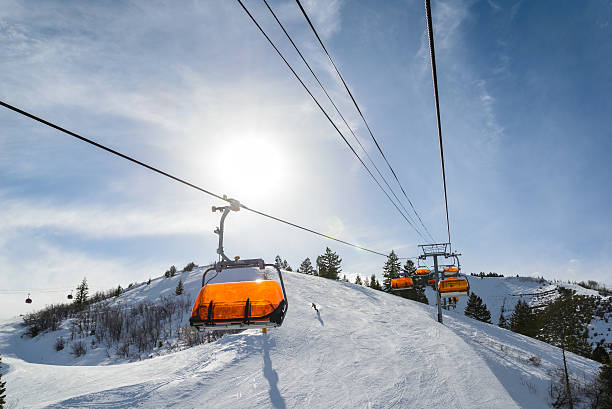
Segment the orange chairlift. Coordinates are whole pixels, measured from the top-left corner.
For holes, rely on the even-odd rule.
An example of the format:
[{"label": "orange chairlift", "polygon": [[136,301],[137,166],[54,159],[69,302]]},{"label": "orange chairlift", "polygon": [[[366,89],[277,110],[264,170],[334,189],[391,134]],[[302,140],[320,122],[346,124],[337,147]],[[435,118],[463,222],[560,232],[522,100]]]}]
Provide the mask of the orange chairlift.
[{"label": "orange chairlift", "polygon": [[426,266],[420,266],[420,259],[417,259],[418,266],[417,267],[416,271],[416,275],[421,276],[426,276],[430,274],[430,269]]},{"label": "orange chairlift", "polygon": [[[273,264],[267,264],[261,259],[249,259],[241,260],[237,256],[233,262],[224,254],[223,245],[224,222],[229,211],[240,211],[240,203],[234,199],[228,199],[231,205],[223,207],[212,207],[213,212],[222,211],[220,226],[214,232],[219,235],[219,246],[217,250],[221,260],[203,272],[202,287],[195,301],[190,319],[190,325],[198,329],[261,328],[281,327],[288,308],[288,304],[282,275],[279,267]],[[263,274],[263,279],[244,281],[212,283],[210,281],[226,272],[233,270],[239,274],[243,273],[238,269],[259,269]],[[266,267],[274,268],[281,283],[267,278]],[[212,277],[206,278],[210,272]]]},{"label": "orange chairlift", "polygon": [[25,301],[25,303],[30,304],[32,303],[32,299],[30,297],[30,293],[28,293],[28,295]]},{"label": "orange chairlift", "polygon": [[391,291],[402,291],[409,290],[413,288],[413,282],[412,278],[408,277],[401,277],[403,278],[399,278],[393,279],[391,281]]},{"label": "orange chairlift", "polygon": [[446,266],[443,271],[444,279],[440,280],[438,284],[438,290],[441,297],[448,298],[469,295],[469,282],[465,276],[460,276],[460,266],[457,254],[452,256],[456,259],[456,264],[450,266]]}]

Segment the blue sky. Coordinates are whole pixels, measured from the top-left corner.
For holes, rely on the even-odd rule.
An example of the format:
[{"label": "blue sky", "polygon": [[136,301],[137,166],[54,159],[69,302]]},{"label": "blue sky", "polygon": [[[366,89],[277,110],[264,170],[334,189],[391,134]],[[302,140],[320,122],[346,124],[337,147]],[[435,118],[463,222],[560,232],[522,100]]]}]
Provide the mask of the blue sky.
[{"label": "blue sky", "polygon": [[[422,241],[387,201],[237,3],[230,1],[185,2],[180,5],[147,1],[118,2],[8,1],[0,12],[0,98],[218,193],[234,197],[254,208],[377,250],[413,257]],[[490,271],[536,275],[567,280],[594,279],[610,284],[612,237],[609,215],[612,137],[609,126],[612,73],[611,2],[432,1],[452,236],[466,272]],[[72,289],[85,275],[93,288],[102,289],[158,276],[171,264],[206,263],[215,259],[217,217],[209,209],[217,201],[2,109],[0,126],[0,290],[31,290],[37,306],[64,298],[64,293],[41,293],[39,289]],[[305,1],[304,3],[424,222],[437,240],[444,241],[446,230],[423,1],[342,1]],[[306,257],[316,258],[328,245],[342,256],[344,270],[367,275],[380,272],[384,259],[297,231],[242,211],[228,218],[227,254],[272,259],[278,253],[295,267]],[[333,95],[380,169],[386,168],[293,0],[269,2]],[[261,1],[245,2],[325,106],[321,93]],[[24,312],[23,295],[1,295],[2,317]]]}]

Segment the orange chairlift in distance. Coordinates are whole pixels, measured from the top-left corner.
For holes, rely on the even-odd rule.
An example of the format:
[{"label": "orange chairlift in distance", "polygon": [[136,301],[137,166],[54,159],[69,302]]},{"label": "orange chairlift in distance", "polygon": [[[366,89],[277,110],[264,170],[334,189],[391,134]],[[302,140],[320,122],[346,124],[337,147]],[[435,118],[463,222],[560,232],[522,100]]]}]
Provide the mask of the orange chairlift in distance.
[{"label": "orange chairlift in distance", "polygon": [[416,274],[420,276],[430,275],[430,269],[426,267],[420,267],[416,269]]},{"label": "orange chairlift in distance", "polygon": [[[252,327],[265,328],[281,326],[288,308],[288,304],[282,275],[278,266],[264,263],[263,259],[255,259],[241,260],[237,257],[233,262],[224,253],[223,244],[224,221],[230,211],[239,211],[240,203],[234,199],[227,199],[231,205],[223,207],[212,207],[213,212],[223,211],[219,227],[214,232],[219,235],[219,246],[216,252],[221,256],[221,260],[203,272],[202,287],[195,301],[190,319],[190,325],[200,329],[206,328],[211,329],[246,328]],[[257,268],[264,271],[266,267],[273,267],[279,276],[280,282],[267,279],[262,279],[234,282],[210,283],[210,281],[227,270],[246,268]],[[213,270],[217,273],[207,280],[206,275]]]},{"label": "orange chairlift in distance", "polygon": [[461,296],[465,296],[469,295],[469,281],[465,278],[449,277],[439,281],[438,286],[438,290],[441,297],[445,298]]},{"label": "orange chairlift in distance", "polygon": [[401,277],[403,278],[399,278],[393,279],[391,281],[391,291],[400,291],[409,290],[413,288],[413,282],[412,278],[408,277]]}]

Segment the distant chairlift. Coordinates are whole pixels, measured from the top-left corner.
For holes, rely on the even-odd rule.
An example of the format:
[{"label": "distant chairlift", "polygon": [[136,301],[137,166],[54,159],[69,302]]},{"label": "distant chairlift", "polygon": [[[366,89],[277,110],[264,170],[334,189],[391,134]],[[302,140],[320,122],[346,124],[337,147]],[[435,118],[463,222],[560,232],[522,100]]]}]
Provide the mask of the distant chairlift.
[{"label": "distant chairlift", "polygon": [[401,278],[392,279],[391,282],[391,291],[397,292],[401,291],[410,290],[414,288],[413,282],[412,278],[408,277],[403,277]]},{"label": "distant chairlift", "polygon": [[[223,207],[213,207],[213,212],[222,211],[220,227],[214,231],[219,235],[219,247],[217,252],[222,259],[203,272],[202,287],[195,301],[190,319],[190,325],[200,329],[259,328],[278,327],[282,325],[288,308],[288,304],[282,275],[278,266],[271,264],[267,264],[261,259],[250,259],[240,260],[238,256],[231,262],[224,253],[223,244],[224,220],[230,211],[239,211],[241,205],[237,200],[229,199],[230,205]],[[211,280],[229,270],[256,268],[264,272],[266,267],[274,268],[279,277],[280,283],[266,278],[248,281],[214,283],[210,283]],[[207,275],[214,271],[214,275],[207,280]]]},{"label": "distant chairlift", "polygon": [[460,266],[458,256],[454,255],[456,260],[456,264],[450,266],[446,266],[443,271],[443,276],[446,277],[438,282],[438,290],[441,297],[448,298],[469,295],[469,282],[465,276],[460,276]]},{"label": "distant chairlift", "polygon": [[28,293],[28,295],[25,301],[25,303],[30,304],[32,304],[32,299],[30,297],[30,293]]}]

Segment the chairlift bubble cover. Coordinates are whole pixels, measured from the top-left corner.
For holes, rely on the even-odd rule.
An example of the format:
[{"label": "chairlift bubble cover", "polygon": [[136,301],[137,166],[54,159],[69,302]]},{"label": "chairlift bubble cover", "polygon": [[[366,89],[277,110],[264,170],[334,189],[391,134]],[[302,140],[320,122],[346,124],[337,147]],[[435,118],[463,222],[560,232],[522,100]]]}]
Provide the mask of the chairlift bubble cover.
[{"label": "chairlift bubble cover", "polygon": [[287,309],[287,304],[281,284],[276,281],[265,279],[257,279],[255,280],[234,282],[210,283],[203,286],[196,299],[193,307],[190,322],[191,326],[210,328],[236,326],[242,328],[252,326],[260,327],[264,326],[275,327],[281,325]]},{"label": "chairlift bubble cover", "polygon": [[430,272],[431,271],[427,268],[419,268],[416,270],[416,274],[419,275],[428,275]]},{"label": "chairlift bubble cover", "polygon": [[405,278],[400,278],[392,279],[391,284],[391,290],[402,290],[411,289],[413,286],[413,281],[412,279],[408,277],[403,277]]},{"label": "chairlift bubble cover", "polygon": [[438,285],[438,289],[442,297],[451,297],[458,296],[467,295],[469,291],[469,283],[467,279],[463,278],[450,277],[449,279],[440,280]]}]

